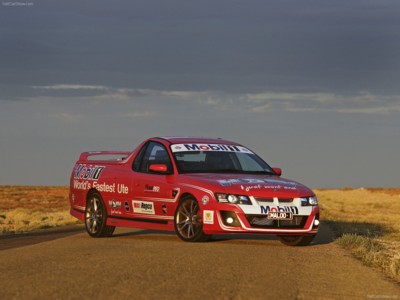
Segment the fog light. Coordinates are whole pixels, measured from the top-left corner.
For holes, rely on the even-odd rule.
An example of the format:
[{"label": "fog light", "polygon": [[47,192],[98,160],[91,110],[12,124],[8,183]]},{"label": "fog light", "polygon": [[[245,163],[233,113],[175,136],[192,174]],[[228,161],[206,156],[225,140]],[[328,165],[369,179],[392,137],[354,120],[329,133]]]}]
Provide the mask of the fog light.
[{"label": "fog light", "polygon": [[232,227],[240,227],[241,225],[239,220],[235,212],[227,211],[220,211],[221,218],[224,224],[224,225]]},{"label": "fog light", "polygon": [[231,217],[228,217],[226,220],[226,221],[228,224],[232,224],[234,221],[235,220]]},{"label": "fog light", "polygon": [[315,220],[314,221],[314,226],[318,226],[320,223],[321,222],[317,219]]}]

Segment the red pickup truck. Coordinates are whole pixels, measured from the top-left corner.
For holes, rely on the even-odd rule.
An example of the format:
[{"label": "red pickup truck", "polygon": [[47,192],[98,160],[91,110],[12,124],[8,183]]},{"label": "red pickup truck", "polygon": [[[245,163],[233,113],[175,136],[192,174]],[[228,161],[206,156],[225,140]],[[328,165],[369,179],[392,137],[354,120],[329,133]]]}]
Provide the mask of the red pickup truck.
[{"label": "red pickup truck", "polygon": [[281,242],[287,245],[308,245],[317,233],[319,224],[319,209],[317,199],[312,190],[297,182],[282,178],[280,169],[271,167],[251,150],[237,143],[221,139],[184,137],[156,137],[144,141],[132,152],[99,151],[82,153],[72,172],[70,182],[70,194],[71,214],[85,223],[88,234],[93,237],[104,237],[112,235],[116,226],[173,231],[183,240],[192,242],[208,240],[213,234],[240,233],[252,233],[278,236]]}]

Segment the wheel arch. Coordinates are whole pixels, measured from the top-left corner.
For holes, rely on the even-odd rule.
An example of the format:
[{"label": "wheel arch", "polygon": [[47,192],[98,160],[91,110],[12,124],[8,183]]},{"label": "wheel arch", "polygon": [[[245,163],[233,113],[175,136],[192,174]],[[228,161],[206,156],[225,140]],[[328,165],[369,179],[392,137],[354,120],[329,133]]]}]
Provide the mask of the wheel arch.
[{"label": "wheel arch", "polygon": [[180,195],[178,203],[182,201],[184,199],[188,197],[192,197],[197,201],[198,201],[197,197],[192,193],[189,192],[185,192],[181,195]]},{"label": "wheel arch", "polygon": [[92,188],[88,190],[86,195],[86,199],[87,201],[90,195],[91,194],[95,192],[97,193],[103,198],[101,194],[97,189],[93,188]]}]

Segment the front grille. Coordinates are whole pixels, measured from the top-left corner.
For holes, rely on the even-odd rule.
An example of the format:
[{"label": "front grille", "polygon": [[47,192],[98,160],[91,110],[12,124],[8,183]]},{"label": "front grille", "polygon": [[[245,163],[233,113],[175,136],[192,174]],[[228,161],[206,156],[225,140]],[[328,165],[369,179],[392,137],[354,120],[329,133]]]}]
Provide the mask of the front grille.
[{"label": "front grille", "polygon": [[286,203],[293,202],[293,198],[278,198],[278,201],[281,203]]},{"label": "front grille", "polygon": [[307,220],[308,216],[293,216],[293,220],[273,220],[267,219],[267,215],[247,215],[246,217],[250,225],[255,228],[304,228],[304,226]]},{"label": "front grille", "polygon": [[255,199],[259,202],[272,202],[275,200],[272,198],[257,198]]},{"label": "front grille", "polygon": [[[294,199],[292,198],[279,198],[277,199],[279,203],[289,203],[293,202]],[[274,198],[262,198],[256,197],[258,198],[255,198],[257,202],[274,202]]]}]

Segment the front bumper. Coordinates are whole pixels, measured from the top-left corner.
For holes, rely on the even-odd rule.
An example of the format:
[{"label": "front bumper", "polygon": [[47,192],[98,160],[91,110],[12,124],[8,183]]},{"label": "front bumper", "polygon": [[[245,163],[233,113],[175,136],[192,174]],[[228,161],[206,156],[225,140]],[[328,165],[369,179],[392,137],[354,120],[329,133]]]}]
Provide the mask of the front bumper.
[{"label": "front bumper", "polygon": [[247,214],[237,209],[226,210],[226,209],[215,211],[215,215],[213,224],[203,224],[203,231],[207,234],[241,233],[257,233],[275,235],[313,235],[317,234],[319,225],[319,209],[316,205],[315,207],[310,207],[310,214],[306,215],[294,215],[292,220],[269,220],[265,214]]}]

